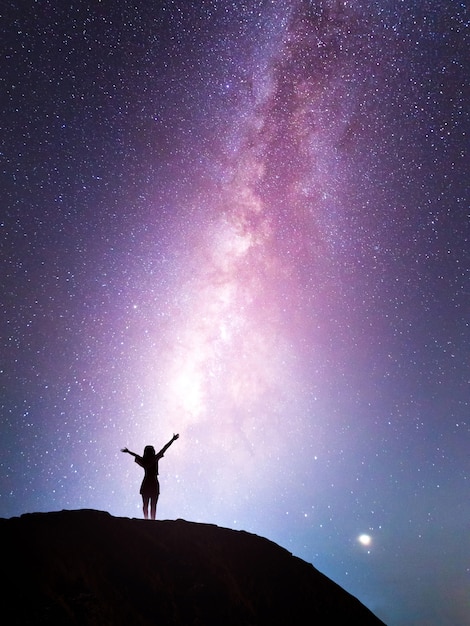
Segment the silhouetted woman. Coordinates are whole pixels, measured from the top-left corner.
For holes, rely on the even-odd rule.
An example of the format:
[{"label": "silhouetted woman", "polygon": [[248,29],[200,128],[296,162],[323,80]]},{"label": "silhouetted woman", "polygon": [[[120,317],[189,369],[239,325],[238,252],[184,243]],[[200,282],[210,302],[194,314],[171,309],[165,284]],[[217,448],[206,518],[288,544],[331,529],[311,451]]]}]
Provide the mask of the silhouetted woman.
[{"label": "silhouetted woman", "polygon": [[121,451],[129,454],[135,457],[135,461],[144,469],[145,473],[140,489],[140,494],[142,495],[143,507],[143,512],[145,519],[148,519],[148,508],[150,502],[150,511],[151,519],[155,521],[156,515],[156,507],[160,491],[158,477],[158,461],[163,457],[165,452],[174,441],[179,438],[179,434],[174,434],[171,440],[156,454],[154,447],[150,445],[146,446],[142,457],[131,451],[127,448],[123,448]]}]

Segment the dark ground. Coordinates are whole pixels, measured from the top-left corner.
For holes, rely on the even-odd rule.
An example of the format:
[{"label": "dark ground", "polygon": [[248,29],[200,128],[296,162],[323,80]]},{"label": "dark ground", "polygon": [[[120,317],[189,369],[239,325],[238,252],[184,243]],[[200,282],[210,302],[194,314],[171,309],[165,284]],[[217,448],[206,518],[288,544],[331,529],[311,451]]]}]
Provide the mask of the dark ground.
[{"label": "dark ground", "polygon": [[178,626],[224,626],[349,625],[384,626],[364,605],[313,567],[267,539],[241,531],[235,531],[211,525],[183,521],[150,521],[113,517],[107,513],[91,510],[78,510],[50,513],[27,514],[18,518],[0,519],[1,534],[8,553],[3,594],[3,614],[9,616],[8,624],[47,625],[145,626],[149,625]]}]

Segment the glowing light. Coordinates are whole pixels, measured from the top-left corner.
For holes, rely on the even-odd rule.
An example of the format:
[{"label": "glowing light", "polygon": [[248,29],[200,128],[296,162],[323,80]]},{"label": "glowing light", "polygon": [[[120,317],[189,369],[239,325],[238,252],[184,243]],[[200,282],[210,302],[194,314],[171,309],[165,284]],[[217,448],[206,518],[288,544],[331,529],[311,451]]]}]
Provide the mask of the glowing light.
[{"label": "glowing light", "polygon": [[372,541],[372,539],[370,535],[368,534],[360,534],[357,540],[360,544],[366,547],[368,547],[371,545]]}]

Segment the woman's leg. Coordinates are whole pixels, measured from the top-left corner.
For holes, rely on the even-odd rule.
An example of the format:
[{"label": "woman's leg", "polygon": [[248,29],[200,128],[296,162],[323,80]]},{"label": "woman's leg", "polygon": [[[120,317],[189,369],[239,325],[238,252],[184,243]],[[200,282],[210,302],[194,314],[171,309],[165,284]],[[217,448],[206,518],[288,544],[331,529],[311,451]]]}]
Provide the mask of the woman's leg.
[{"label": "woman's leg", "polygon": [[151,518],[153,520],[157,519],[156,518],[156,510],[158,498],[158,493],[156,496],[152,496],[150,500]]},{"label": "woman's leg", "polygon": [[148,514],[149,498],[150,500],[149,496],[143,495],[142,494],[143,506],[143,510],[144,518],[147,519],[148,519]]}]

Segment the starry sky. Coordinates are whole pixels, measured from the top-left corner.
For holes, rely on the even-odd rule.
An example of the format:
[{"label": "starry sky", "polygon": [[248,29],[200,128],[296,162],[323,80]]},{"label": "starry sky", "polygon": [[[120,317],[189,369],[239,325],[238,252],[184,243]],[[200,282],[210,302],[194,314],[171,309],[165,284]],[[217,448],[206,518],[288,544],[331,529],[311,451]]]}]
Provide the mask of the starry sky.
[{"label": "starry sky", "polygon": [[159,449],[177,432],[180,436],[160,462],[161,494],[156,517],[212,523],[265,536],[312,564],[358,598],[389,626],[462,626],[470,624],[470,348],[468,115],[469,17],[465,2],[432,0],[144,0],[10,0],[2,6],[1,131],[0,472],[0,516],[9,517],[29,512],[93,507],[123,517],[141,517],[141,469],[119,450],[125,446],[141,454],[146,443]]}]

